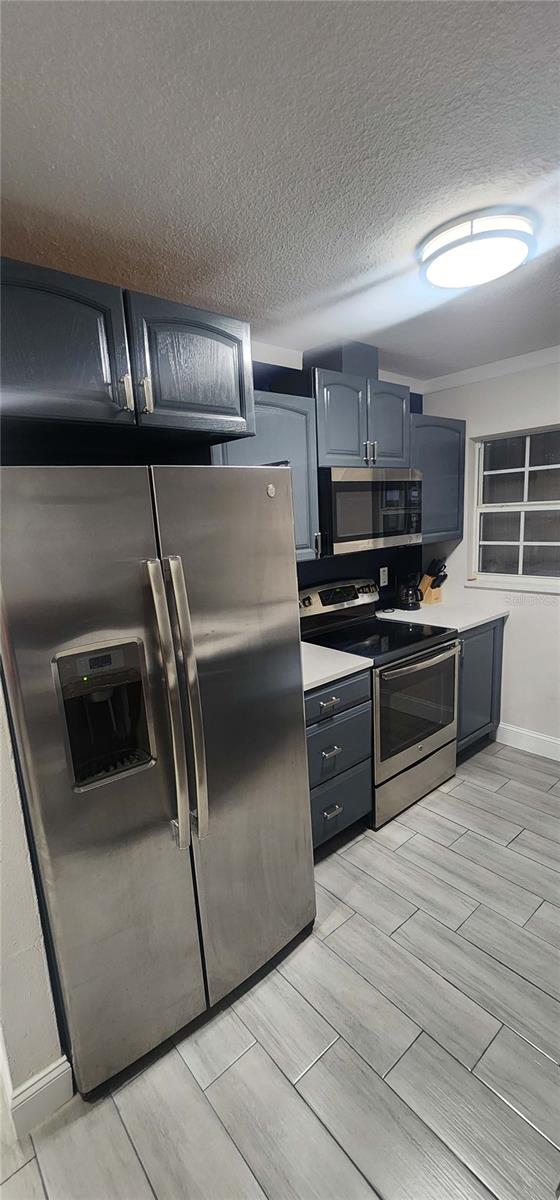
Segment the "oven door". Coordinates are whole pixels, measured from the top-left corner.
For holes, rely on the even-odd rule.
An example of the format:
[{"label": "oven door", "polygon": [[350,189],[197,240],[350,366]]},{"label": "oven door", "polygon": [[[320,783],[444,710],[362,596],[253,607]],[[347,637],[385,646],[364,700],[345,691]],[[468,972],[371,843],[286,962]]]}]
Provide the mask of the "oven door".
[{"label": "oven door", "polygon": [[329,552],[339,554],[421,542],[421,474],[417,471],[373,468],[334,468],[326,470],[321,489],[321,527],[328,532]]},{"label": "oven door", "polygon": [[374,747],[376,784],[383,782],[427,756],[437,749],[456,738],[457,728],[458,665],[459,643],[455,642],[425,655],[407,659],[401,663],[374,670]]}]

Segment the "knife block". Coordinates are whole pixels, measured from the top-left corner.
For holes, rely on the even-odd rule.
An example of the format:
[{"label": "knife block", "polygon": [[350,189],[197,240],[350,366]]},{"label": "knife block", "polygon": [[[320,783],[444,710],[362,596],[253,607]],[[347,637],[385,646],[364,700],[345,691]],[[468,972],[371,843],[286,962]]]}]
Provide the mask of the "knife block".
[{"label": "knife block", "polygon": [[420,583],[419,587],[422,594],[424,604],[432,604],[441,602],[442,598],[441,591],[442,591],[441,587],[435,589],[431,587],[435,576],[424,575]]},{"label": "knife block", "polygon": [[423,604],[435,604],[441,602],[442,598],[442,588],[440,587],[433,589],[430,585],[423,594]]}]

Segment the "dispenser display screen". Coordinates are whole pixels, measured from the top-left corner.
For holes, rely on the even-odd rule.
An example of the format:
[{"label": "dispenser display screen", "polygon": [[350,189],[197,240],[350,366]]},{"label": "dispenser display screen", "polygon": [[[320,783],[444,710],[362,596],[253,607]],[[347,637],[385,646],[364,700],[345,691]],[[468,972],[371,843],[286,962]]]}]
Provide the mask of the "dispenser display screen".
[{"label": "dispenser display screen", "polygon": [[89,669],[93,670],[105,667],[111,666],[112,662],[112,658],[110,654],[104,654],[93,657],[89,659]]}]

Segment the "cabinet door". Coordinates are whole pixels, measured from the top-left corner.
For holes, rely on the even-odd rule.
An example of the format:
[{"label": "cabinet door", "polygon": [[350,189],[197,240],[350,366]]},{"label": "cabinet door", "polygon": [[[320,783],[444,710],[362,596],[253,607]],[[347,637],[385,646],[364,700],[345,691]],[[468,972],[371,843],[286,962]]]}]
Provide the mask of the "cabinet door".
[{"label": "cabinet door", "polygon": [[422,471],[422,541],[426,543],[447,539],[461,539],[463,535],[463,512],[465,445],[465,421],[420,414],[411,414],[411,467]]},{"label": "cabinet door", "polygon": [[374,465],[382,467],[408,467],[410,463],[410,392],[407,386],[368,379],[368,418],[369,440],[376,443]]},{"label": "cabinet door", "polygon": [[133,423],[135,418],[130,379],[122,296],[119,288],[28,264],[3,259],[2,268],[2,410],[4,414],[74,420]]},{"label": "cabinet door", "polygon": [[503,622],[499,620],[467,631],[461,636],[461,648],[458,707],[458,744],[476,740],[477,733],[481,736],[498,726],[500,715]]},{"label": "cabinet door", "polygon": [[367,466],[367,450],[365,445],[368,437],[367,402],[367,383],[365,378],[316,368],[314,378],[317,405],[318,461],[320,466]]},{"label": "cabinet door", "polygon": [[255,411],[256,433],[254,437],[243,439],[212,448],[213,462],[229,465],[262,465],[286,461],[291,466],[296,555],[299,561],[315,558],[315,535],[319,530],[315,402],[313,398],[262,392],[255,392]]},{"label": "cabinet door", "polygon": [[126,292],[126,302],[132,350],[133,373],[139,419],[142,424],[173,427],[208,435],[243,436],[254,432],[254,409],[249,327],[247,323],[152,296]]}]

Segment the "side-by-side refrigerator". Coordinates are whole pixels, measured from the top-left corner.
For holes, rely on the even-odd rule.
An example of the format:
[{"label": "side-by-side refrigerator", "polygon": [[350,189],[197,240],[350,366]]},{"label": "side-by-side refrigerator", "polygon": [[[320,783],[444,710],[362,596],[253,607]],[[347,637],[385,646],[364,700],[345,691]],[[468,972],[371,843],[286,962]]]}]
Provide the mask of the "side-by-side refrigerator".
[{"label": "side-by-side refrigerator", "polygon": [[86,1093],[167,1038],[254,973],[314,919],[315,910],[290,479],[287,468],[165,467],[5,468],[2,481],[3,672],[35,860],[49,926],[72,1062],[79,1089]]}]

